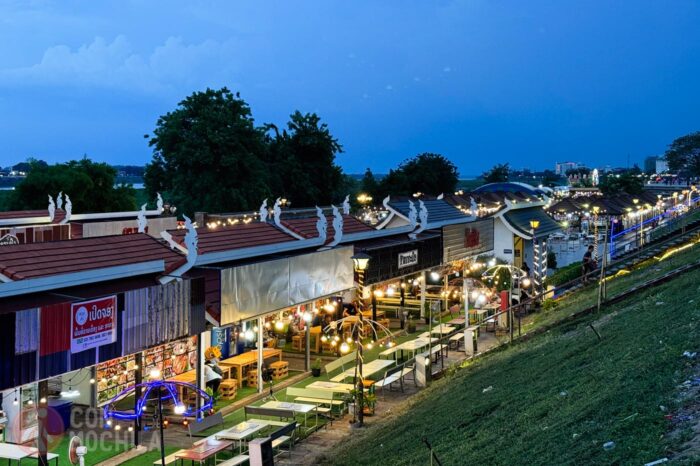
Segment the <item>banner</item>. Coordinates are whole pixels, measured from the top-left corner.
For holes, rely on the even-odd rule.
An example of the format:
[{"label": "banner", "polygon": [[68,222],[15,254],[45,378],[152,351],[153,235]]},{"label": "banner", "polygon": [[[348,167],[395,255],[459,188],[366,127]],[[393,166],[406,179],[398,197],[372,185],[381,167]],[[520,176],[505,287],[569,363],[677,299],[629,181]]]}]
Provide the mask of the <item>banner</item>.
[{"label": "banner", "polygon": [[83,302],[71,304],[71,352],[75,353],[115,342],[117,335],[117,296],[111,296]]}]

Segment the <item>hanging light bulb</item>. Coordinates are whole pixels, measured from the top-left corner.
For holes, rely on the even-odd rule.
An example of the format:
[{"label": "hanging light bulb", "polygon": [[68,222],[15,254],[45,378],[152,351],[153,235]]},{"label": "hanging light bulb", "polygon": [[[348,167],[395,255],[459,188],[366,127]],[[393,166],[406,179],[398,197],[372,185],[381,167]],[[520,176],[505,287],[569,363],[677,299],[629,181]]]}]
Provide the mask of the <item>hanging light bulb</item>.
[{"label": "hanging light bulb", "polygon": [[348,337],[347,336],[346,341],[348,344],[352,343],[353,339],[352,341],[352,338]]},{"label": "hanging light bulb", "polygon": [[371,341],[368,343],[367,344],[367,349],[369,350],[373,348],[374,346]]},{"label": "hanging light bulb", "polygon": [[323,342],[327,342],[328,340],[327,336],[325,335],[324,334],[321,338],[322,343]]},{"label": "hanging light bulb", "polygon": [[377,298],[381,298],[385,295],[384,294],[383,290],[379,289],[375,289],[377,290],[374,290],[374,294]]},{"label": "hanging light bulb", "polygon": [[175,406],[174,410],[175,414],[181,415],[185,413],[186,409],[185,405],[181,403],[179,403]]},{"label": "hanging light bulb", "polygon": [[121,425],[117,424],[115,427],[115,431],[117,431],[121,430]]},{"label": "hanging light bulb", "polygon": [[345,342],[343,342],[340,347],[340,351],[343,353],[347,353],[349,350],[349,345]]},{"label": "hanging light bulb", "polygon": [[488,266],[490,267],[494,267],[496,264],[496,260],[495,258],[488,260]]},{"label": "hanging light bulb", "polygon": [[128,432],[133,432],[134,428],[133,430],[133,426],[129,426],[128,428]]},{"label": "hanging light bulb", "polygon": [[312,319],[312,317],[311,313],[305,311],[302,316],[302,318],[306,323],[310,323]]},{"label": "hanging light bulb", "polygon": [[267,330],[271,329],[271,323],[268,321],[266,321],[264,325]]},{"label": "hanging light bulb", "polygon": [[259,331],[259,327],[256,325],[253,328],[253,330],[256,334]]},{"label": "hanging light bulb", "polygon": [[386,291],[387,296],[391,297],[394,296],[395,292],[395,290],[394,286],[389,286],[387,289],[387,293]]},{"label": "hanging light bulb", "polygon": [[477,290],[473,290],[471,294],[471,297],[472,301],[476,301],[478,299],[479,295],[479,291]]},{"label": "hanging light bulb", "polygon": [[155,379],[160,378],[161,374],[161,371],[157,368],[152,368],[149,373],[149,377],[152,379]]},{"label": "hanging light bulb", "polygon": [[253,340],[255,336],[254,332],[250,329],[247,329],[244,334],[245,338],[250,341],[252,341]]},{"label": "hanging light bulb", "polygon": [[433,270],[430,274],[430,276],[433,281],[437,281],[440,279],[440,275],[438,272],[434,271]]},{"label": "hanging light bulb", "polygon": [[90,378],[89,383],[91,384],[95,384],[95,380],[94,378]]},{"label": "hanging light bulb", "polygon": [[18,401],[16,394],[15,397],[13,401],[13,405],[16,406],[17,406],[19,402]]},{"label": "hanging light bulb", "polygon": [[331,340],[331,346],[333,347],[337,346],[337,341],[333,340],[332,342]]},{"label": "hanging light bulb", "polygon": [[338,342],[339,340],[340,342],[340,337],[336,335],[335,337],[334,335],[334,341]]},{"label": "hanging light bulb", "polygon": [[284,322],[280,319],[275,322],[275,329],[279,331],[283,330],[284,326]]}]

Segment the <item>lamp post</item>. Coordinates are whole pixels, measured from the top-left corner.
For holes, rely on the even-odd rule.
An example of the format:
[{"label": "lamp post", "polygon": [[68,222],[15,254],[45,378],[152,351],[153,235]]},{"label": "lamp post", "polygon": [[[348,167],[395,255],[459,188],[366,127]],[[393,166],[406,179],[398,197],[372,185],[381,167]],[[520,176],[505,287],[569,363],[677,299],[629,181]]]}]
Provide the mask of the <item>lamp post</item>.
[{"label": "lamp post", "polygon": [[594,215],[593,219],[594,225],[594,257],[597,262],[598,259],[598,249],[599,245],[598,236],[598,214],[600,209],[599,206],[593,206],[593,211]]},{"label": "lamp post", "polygon": [[[362,365],[363,363],[363,348],[361,339],[362,315],[361,310],[358,315],[360,325],[354,336],[357,349],[356,356],[356,377],[354,383],[357,392],[356,396],[357,402],[355,405],[355,410],[359,427],[363,426],[363,417],[364,419],[363,406],[364,390]],[[358,274],[358,286],[364,299],[364,273],[368,267],[371,256],[363,252],[359,252],[351,257],[353,261],[354,267]],[[376,322],[376,306],[373,306],[373,322]]]},{"label": "lamp post", "polygon": [[540,220],[532,219],[530,222],[532,236],[533,246],[533,273],[534,277],[533,290],[536,296],[539,293],[541,282],[541,278],[540,255],[539,246],[537,242],[536,231],[540,224]]}]

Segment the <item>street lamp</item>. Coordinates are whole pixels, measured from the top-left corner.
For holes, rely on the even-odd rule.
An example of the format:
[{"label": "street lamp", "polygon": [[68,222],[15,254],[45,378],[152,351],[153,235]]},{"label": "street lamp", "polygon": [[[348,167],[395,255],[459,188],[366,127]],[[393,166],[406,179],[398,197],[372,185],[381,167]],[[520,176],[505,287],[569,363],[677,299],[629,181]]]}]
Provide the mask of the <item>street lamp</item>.
[{"label": "street lamp", "polygon": [[[356,396],[358,401],[356,404],[355,414],[356,413],[359,427],[363,425],[363,419],[364,415],[363,410],[364,386],[363,379],[363,357],[362,332],[354,330],[357,350],[356,355],[356,360],[357,376],[354,384],[357,392]],[[358,274],[358,286],[364,299],[364,274],[369,264],[371,256],[361,251],[352,256],[354,267]],[[372,296],[372,325],[376,324],[376,298],[374,294]],[[360,329],[362,325],[362,314],[360,310],[358,316]]]},{"label": "street lamp", "polygon": [[540,273],[540,257],[539,246],[537,242],[536,233],[537,227],[538,229],[540,225],[540,221],[535,219],[531,219],[530,223],[532,235],[533,247],[533,261],[534,285],[533,290],[535,294],[539,293],[540,284],[541,280]]}]

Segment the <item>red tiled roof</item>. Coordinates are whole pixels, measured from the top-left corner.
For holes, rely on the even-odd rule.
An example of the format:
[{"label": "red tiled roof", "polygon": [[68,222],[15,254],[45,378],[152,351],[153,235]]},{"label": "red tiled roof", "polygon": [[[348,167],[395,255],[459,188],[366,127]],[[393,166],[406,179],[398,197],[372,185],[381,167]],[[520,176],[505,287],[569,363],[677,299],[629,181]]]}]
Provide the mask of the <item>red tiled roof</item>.
[{"label": "red tiled roof", "polygon": [[[23,210],[21,211],[8,211],[0,212],[0,220],[4,221],[18,219],[22,219],[38,217],[49,217],[49,213],[48,210]],[[65,216],[65,212],[61,209],[56,209],[54,221],[56,223],[60,222]]]},{"label": "red tiled roof", "polygon": [[[252,222],[245,224],[240,224],[213,229],[203,228],[198,228],[198,254],[201,255],[215,252],[239,249],[296,241],[294,237],[285,233],[269,223]],[[176,230],[170,232],[175,240],[182,244],[186,230]]]},{"label": "red tiled roof", "polygon": [[[314,238],[318,236],[316,225],[318,219],[317,215],[312,217],[298,218],[283,219],[282,224],[291,231],[307,239]],[[369,231],[374,231],[374,229],[352,216],[348,215],[343,215],[343,235]],[[327,216],[328,224],[327,237],[331,242],[335,234],[333,226],[333,216]]]},{"label": "red tiled roof", "polygon": [[13,280],[18,280],[93,270],[109,267],[141,263],[161,259],[165,261],[165,273],[170,272],[186,261],[184,256],[172,250],[155,239],[145,234],[109,236],[0,247],[0,273]]}]

